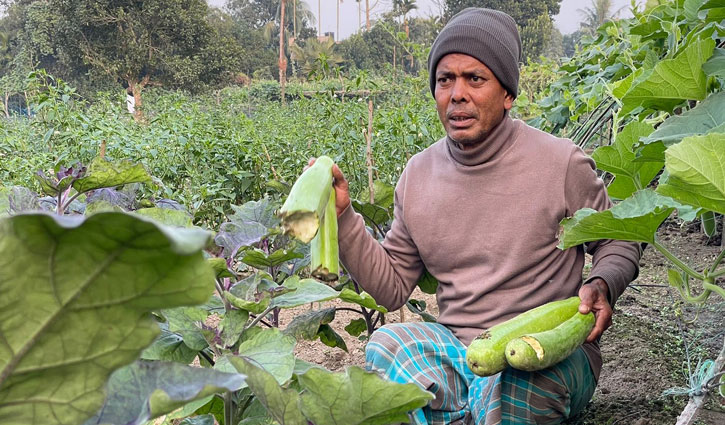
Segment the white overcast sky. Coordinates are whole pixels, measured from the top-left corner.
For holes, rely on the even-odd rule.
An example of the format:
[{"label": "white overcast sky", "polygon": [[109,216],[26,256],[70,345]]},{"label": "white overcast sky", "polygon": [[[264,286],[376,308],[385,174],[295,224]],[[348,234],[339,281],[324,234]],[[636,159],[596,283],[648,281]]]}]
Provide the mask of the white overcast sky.
[{"label": "white overcast sky", "polygon": [[[578,10],[590,6],[590,0],[564,0],[561,2],[560,13],[555,18],[555,24],[564,35],[577,30],[582,19]],[[343,39],[358,31],[359,16],[358,3],[354,0],[343,0],[340,6],[340,33]],[[307,3],[316,17],[318,13],[318,4],[321,10],[322,20],[321,24],[322,32],[336,32],[336,9],[334,0],[299,0]],[[433,16],[440,15],[440,8],[438,4],[442,4],[444,0],[417,0],[418,9],[414,14],[425,16]],[[378,2],[371,14],[380,13],[392,9],[392,0],[368,0],[371,6]],[[614,10],[624,7],[620,16],[631,16],[629,11],[630,0],[612,0]],[[208,0],[209,5],[221,7],[225,4],[227,0]],[[362,25],[365,26],[365,15],[364,10],[365,0],[362,0]],[[642,0],[638,0],[637,3],[642,3]]]}]

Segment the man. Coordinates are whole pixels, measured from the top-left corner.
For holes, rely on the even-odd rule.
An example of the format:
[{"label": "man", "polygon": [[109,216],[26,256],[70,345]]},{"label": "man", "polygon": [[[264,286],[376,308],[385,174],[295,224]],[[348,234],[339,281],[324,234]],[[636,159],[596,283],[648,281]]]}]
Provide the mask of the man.
[{"label": "man", "polygon": [[[502,12],[470,7],[453,17],[434,42],[429,56],[430,84],[447,136],[410,159],[396,186],[393,225],[381,245],[365,231],[363,219],[351,209],[346,180],[338,168],[334,166],[341,260],[353,278],[379,302],[391,309],[403,307],[425,267],[438,279],[439,323],[409,323],[386,325],[374,333],[366,348],[366,366],[395,382],[414,382],[436,395],[428,406],[410,414],[415,424],[474,423],[556,423],[582,410],[592,395],[602,364],[597,340],[611,323],[612,305],[637,273],[640,253],[638,244],[604,240],[585,246],[594,259],[588,280],[582,284],[585,247],[558,250],[557,234],[560,220],[585,207],[601,210],[611,207],[605,186],[595,173],[594,162],[570,141],[548,135],[507,116],[517,94],[521,44],[514,20]],[[576,295],[582,299],[580,312],[594,311],[596,323],[584,346],[557,365],[539,372],[523,372],[509,368],[491,377],[475,377],[465,364],[466,346],[485,329],[542,304]]]}]

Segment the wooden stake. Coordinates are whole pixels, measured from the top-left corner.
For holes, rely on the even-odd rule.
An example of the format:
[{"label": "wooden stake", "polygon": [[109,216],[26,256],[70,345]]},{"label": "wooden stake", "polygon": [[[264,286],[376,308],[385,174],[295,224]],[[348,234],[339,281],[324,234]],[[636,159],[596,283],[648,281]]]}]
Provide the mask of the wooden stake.
[{"label": "wooden stake", "polygon": [[373,163],[371,141],[372,137],[373,125],[373,103],[372,99],[368,99],[368,126],[366,136],[366,145],[367,143],[366,156],[367,156],[366,161],[368,169],[368,178],[370,199],[370,203],[374,203],[374,195],[373,172]]},{"label": "wooden stake", "polygon": [[280,34],[279,47],[280,51],[279,56],[279,76],[281,88],[281,102],[283,106],[285,103],[285,93],[286,73],[287,61],[286,57],[284,53],[285,13],[285,0],[280,0]]}]

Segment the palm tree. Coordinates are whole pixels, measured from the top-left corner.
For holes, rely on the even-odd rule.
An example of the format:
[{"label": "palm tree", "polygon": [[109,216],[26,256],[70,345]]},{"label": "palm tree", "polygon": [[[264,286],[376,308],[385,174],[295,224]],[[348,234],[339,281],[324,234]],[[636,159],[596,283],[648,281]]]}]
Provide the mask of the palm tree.
[{"label": "palm tree", "polygon": [[331,38],[323,42],[312,39],[308,39],[305,44],[304,48],[294,44],[290,46],[291,55],[291,59],[298,63],[301,71],[308,78],[314,77],[325,78],[329,76],[334,69],[344,61],[342,57],[335,52],[335,42]]},{"label": "palm tree", "polygon": [[613,12],[609,12],[612,8],[612,0],[591,0],[591,6],[581,9],[576,10],[585,18],[581,24],[582,31],[588,34],[593,34],[602,24],[615,18],[626,6],[624,6]]},{"label": "palm tree", "polygon": [[417,9],[416,0],[393,0],[393,8],[397,15],[402,17],[406,35],[406,37],[409,37],[409,28],[407,16],[411,11]]}]

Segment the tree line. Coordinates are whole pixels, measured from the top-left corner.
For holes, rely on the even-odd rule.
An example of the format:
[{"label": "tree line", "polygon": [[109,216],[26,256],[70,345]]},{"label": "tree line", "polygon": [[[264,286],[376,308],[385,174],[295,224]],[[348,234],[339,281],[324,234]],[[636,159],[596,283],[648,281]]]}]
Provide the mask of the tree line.
[{"label": "tree line", "polygon": [[[552,17],[558,13],[561,0],[444,0],[440,17],[410,17],[416,6],[415,0],[394,0],[392,10],[377,14],[374,23],[341,42],[318,38],[315,17],[303,0],[228,0],[222,9],[211,7],[203,0],[0,0],[4,13],[0,21],[0,86],[7,102],[8,94],[21,91],[24,78],[32,70],[41,69],[72,84],[82,93],[89,96],[100,90],[126,88],[140,107],[142,91],[151,85],[196,92],[234,84],[244,84],[253,79],[273,79],[286,76],[303,79],[328,77],[332,74],[360,69],[375,73],[386,73],[391,69],[414,73],[425,67],[426,49],[449,18],[465,7],[482,6],[506,11],[519,23],[526,60],[534,60],[542,55],[553,57],[564,56],[567,40],[553,27]],[[279,24],[284,9],[284,25]],[[276,71],[284,67],[284,75]]]}]

